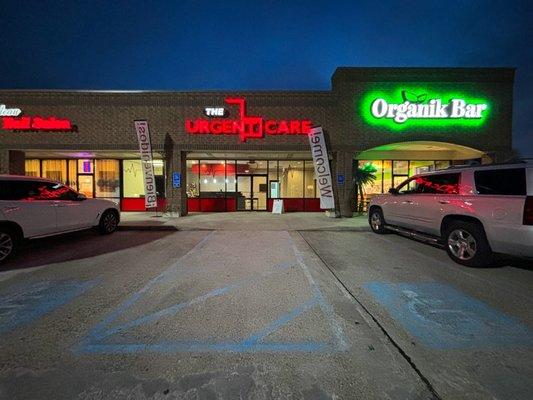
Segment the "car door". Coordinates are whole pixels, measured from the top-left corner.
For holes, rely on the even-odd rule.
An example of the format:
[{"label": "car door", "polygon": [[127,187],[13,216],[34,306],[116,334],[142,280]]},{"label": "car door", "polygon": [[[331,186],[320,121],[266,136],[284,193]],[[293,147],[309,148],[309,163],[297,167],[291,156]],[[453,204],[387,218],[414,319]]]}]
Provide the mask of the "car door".
[{"label": "car door", "polygon": [[88,208],[80,198],[78,193],[66,186],[60,183],[49,183],[45,189],[48,194],[53,201],[56,213],[57,228],[58,232],[69,231],[84,228],[90,226]]},{"label": "car door", "polygon": [[414,229],[412,217],[413,208],[412,206],[415,201],[416,189],[416,182],[413,177],[405,181],[396,188],[396,192],[390,198],[390,204],[387,205],[387,209],[385,213],[385,218],[388,223],[411,229]]},{"label": "car door", "polygon": [[53,200],[40,197],[40,188],[43,184],[43,181],[9,179],[1,182],[0,195],[0,206],[6,220],[15,222],[22,228],[24,236],[28,238],[31,237],[53,234],[57,231],[56,210]]},{"label": "car door", "polygon": [[449,213],[456,205],[459,192],[460,176],[460,172],[448,172],[428,175],[423,175],[416,178],[417,182],[417,194],[412,204],[413,208],[410,216],[413,220],[412,224],[418,231],[434,235],[440,235],[440,227],[443,216]]}]

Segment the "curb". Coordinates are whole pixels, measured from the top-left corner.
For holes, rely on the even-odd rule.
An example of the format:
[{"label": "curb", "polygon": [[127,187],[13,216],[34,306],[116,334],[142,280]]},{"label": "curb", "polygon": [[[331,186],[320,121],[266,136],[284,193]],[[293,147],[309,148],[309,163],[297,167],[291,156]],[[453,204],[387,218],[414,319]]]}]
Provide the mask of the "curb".
[{"label": "curb", "polygon": [[155,225],[119,225],[117,229],[117,230],[122,231],[179,231],[179,228],[175,226],[171,225],[163,225],[159,226]]}]

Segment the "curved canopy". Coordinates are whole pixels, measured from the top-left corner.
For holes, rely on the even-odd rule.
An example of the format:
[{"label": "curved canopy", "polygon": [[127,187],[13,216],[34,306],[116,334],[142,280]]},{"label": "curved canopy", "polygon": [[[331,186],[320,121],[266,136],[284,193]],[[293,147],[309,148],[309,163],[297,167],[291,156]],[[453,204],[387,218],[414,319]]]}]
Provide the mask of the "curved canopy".
[{"label": "curved canopy", "polygon": [[427,141],[412,141],[410,142],[401,142],[388,144],[375,147],[358,153],[357,158],[360,160],[376,160],[381,159],[404,160],[468,160],[481,158],[485,163],[491,160],[484,152],[468,147],[445,142]]}]

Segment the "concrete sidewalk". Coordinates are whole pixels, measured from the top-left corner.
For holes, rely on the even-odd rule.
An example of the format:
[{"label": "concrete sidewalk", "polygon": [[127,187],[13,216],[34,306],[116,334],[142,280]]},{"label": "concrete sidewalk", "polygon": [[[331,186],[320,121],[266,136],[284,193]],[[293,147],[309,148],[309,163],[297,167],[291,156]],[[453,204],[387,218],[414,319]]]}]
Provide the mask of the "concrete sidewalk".
[{"label": "concrete sidewalk", "polygon": [[236,212],[214,213],[192,213],[185,217],[167,217],[160,213],[150,212],[122,212],[119,229],[124,230],[219,230],[280,231],[324,230],[341,231],[368,231],[369,229],[366,215],[359,216],[352,218],[331,218],[322,213],[288,213],[279,215],[266,212]]}]

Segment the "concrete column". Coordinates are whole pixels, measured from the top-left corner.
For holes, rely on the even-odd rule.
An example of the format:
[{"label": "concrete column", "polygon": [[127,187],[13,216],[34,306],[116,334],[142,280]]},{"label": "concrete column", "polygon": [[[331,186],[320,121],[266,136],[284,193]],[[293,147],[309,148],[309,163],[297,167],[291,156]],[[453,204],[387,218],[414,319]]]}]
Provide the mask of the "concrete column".
[{"label": "concrete column", "polygon": [[[335,167],[333,173],[333,180],[337,187],[337,191],[340,213],[342,217],[351,217],[353,216],[355,200],[355,193],[353,189],[353,169],[352,165],[353,159],[353,153],[349,152],[338,151],[335,158],[336,160]],[[344,184],[338,184],[338,175],[344,175]]]},{"label": "concrete column", "polygon": [[0,174],[25,175],[25,151],[9,150],[5,150],[1,149],[0,152]]},{"label": "concrete column", "polygon": [[[175,145],[172,141],[166,141],[165,146],[166,183],[166,212],[172,213],[181,216],[185,216],[188,212],[187,207],[186,184],[186,152],[180,150],[179,146]],[[181,188],[173,188],[173,181],[172,177],[174,172],[181,173]]]}]

